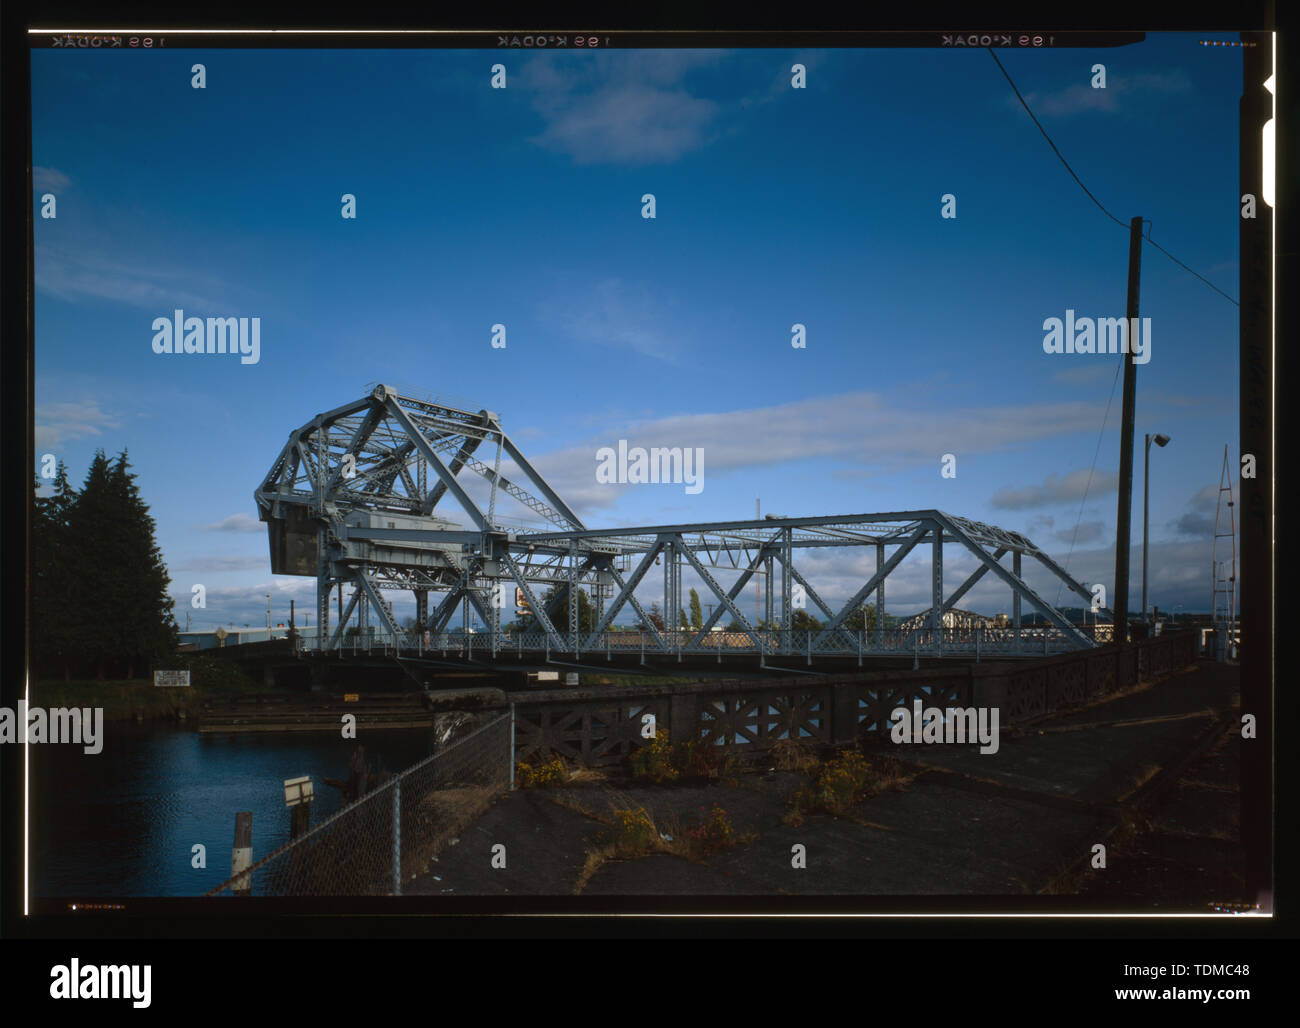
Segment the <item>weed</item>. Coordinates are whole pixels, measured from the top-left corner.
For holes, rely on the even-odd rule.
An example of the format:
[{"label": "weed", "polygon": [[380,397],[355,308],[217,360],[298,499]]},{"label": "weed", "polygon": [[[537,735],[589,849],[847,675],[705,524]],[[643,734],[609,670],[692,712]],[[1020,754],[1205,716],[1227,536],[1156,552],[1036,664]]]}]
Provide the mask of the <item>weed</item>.
[{"label": "weed", "polygon": [[649,744],[637,750],[631,757],[631,768],[633,777],[640,780],[646,780],[659,784],[672,781],[679,777],[679,772],[673,765],[673,751],[667,732],[659,731]]},{"label": "weed", "polygon": [[817,756],[810,745],[795,739],[782,739],[773,745],[770,751],[776,769],[783,771],[792,771],[803,772],[813,770],[818,766]]},{"label": "weed", "polygon": [[520,762],[516,765],[517,783],[520,788],[539,787],[565,783],[569,777],[563,758],[556,756],[551,761],[534,765],[526,762]]}]

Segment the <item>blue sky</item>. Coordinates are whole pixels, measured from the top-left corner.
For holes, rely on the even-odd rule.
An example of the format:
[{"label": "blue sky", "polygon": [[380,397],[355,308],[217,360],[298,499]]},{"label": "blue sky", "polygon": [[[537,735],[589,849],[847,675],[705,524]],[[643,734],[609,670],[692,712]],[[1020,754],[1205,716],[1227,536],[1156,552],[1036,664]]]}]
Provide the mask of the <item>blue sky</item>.
[{"label": "blue sky", "polygon": [[[311,580],[272,576],[251,495],[291,429],[387,380],[488,407],[590,527],[752,517],[758,496],[765,514],[804,515],[937,508],[1025,532],[1085,582],[1111,582],[1120,390],[1116,390],[1090,493],[1079,507],[1119,357],[1043,353],[1044,319],[1124,315],[1128,233],[1104,216],[1066,174],[986,51],[596,51],[34,51],[33,140],[36,198],[55,193],[59,217],[36,221],[36,452],[63,458],[79,481],[95,448],[128,449],[170,569],[182,626],[193,582],[206,585],[209,605],[193,623],[265,623],[265,593],[309,603]],[[1238,53],[1199,46],[1192,34],[1162,34],[1130,48],[999,54],[1042,123],[1090,190],[1123,222],[1140,213],[1156,241],[1236,298]],[[1210,535],[1224,444],[1237,454],[1237,308],[1148,246],[1143,249],[1141,314],[1152,319],[1152,361],[1138,368],[1134,541],[1140,543],[1142,433],[1166,432],[1174,441],[1151,458],[1152,598],[1162,609],[1209,609]],[[180,307],[187,315],[261,317],[261,360],[154,354],[152,322]],[[691,496],[679,485],[611,486],[596,483],[596,449],[618,442],[703,448],[705,489]],[[847,599],[875,557],[808,565],[827,600]],[[906,614],[929,605],[923,554],[891,578],[890,609]],[[988,584],[961,604],[991,613],[1008,607],[1005,590]],[[789,88],[794,62],[807,66],[807,89]],[[507,89],[489,88],[494,63],[507,66]],[[340,217],[342,193],[356,195],[357,219]],[[942,194],[956,195],[957,219],[940,218]],[[806,349],[790,346],[792,324],[807,325]],[[1107,89],[1090,88],[1094,63],[1106,65]],[[206,65],[206,89],[191,88],[192,64]],[[656,195],[657,218],[642,219],[642,194]],[[494,323],[508,327],[504,350],[489,343]],[[943,454],[957,457],[957,477],[940,477]],[[947,568],[955,586],[965,565],[955,553]],[[1139,550],[1131,604],[1140,603]]]}]

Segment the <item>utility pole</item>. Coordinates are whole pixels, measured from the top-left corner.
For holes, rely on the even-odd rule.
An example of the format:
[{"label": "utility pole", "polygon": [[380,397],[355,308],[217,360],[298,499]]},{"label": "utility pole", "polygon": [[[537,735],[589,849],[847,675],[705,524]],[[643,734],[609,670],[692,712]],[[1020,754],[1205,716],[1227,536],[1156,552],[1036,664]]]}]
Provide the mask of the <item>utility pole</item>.
[{"label": "utility pole", "polygon": [[[1120,652],[1127,643],[1130,544],[1136,365],[1128,352],[1121,355],[1123,362],[1123,392],[1117,520],[1114,614],[1114,638]],[[1138,327],[1142,217],[1131,219],[1127,295],[1126,350],[1132,350],[1132,333]],[[1131,684],[1117,679],[1117,685]]]},{"label": "utility pole", "polygon": [[1145,435],[1144,474],[1144,523],[1143,546],[1142,587],[1142,621],[1148,624],[1147,609],[1148,548],[1149,528],[1149,462],[1150,446],[1153,441],[1162,448],[1170,442],[1170,437],[1162,434],[1158,433]]},{"label": "utility pole", "polygon": [[[755,625],[758,626],[762,621],[762,580],[761,559],[759,562],[760,566],[756,571],[755,575],[756,589],[756,614]],[[756,520],[761,520],[761,499],[756,499]],[[761,557],[762,542],[758,542],[758,552]]]}]

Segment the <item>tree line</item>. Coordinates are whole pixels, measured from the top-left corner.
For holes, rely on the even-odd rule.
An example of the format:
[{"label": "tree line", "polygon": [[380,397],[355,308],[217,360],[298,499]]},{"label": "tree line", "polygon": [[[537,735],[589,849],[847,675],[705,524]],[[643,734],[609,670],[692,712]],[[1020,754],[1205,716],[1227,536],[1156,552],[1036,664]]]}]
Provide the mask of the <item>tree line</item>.
[{"label": "tree line", "polygon": [[148,673],[151,662],[175,653],[178,641],[169,576],[156,540],[156,523],[142,499],[125,449],[111,462],[102,450],[95,453],[80,491],[71,486],[65,464],[58,461],[48,495],[41,495],[42,477],[35,478],[31,539],[31,657],[37,678],[131,678]]},{"label": "tree line", "polygon": [[[842,623],[843,628],[853,633],[864,632],[869,636],[876,631],[877,615],[875,604],[868,603],[851,612]],[[679,628],[686,630],[701,631],[705,620],[699,595],[695,588],[689,588],[689,607],[679,611]],[[596,610],[584,589],[578,589],[578,626],[581,633],[589,633],[595,628]],[[645,620],[638,618],[634,630],[647,630],[647,622],[661,633],[667,629],[667,622],[659,604],[655,602],[647,609]],[[792,611],[791,628],[795,632],[818,631],[825,627],[824,623],[803,610]],[[507,631],[532,631],[538,627],[535,615],[529,612],[505,627]],[[559,594],[560,586],[552,585],[541,601],[547,607]],[[780,631],[781,625],[760,620],[754,627],[761,631]],[[567,605],[559,614],[560,620],[555,623],[560,631],[568,630]],[[728,632],[742,631],[742,625],[732,618],[725,628]],[[897,619],[886,612],[883,626],[888,629],[893,627]],[[618,626],[610,626],[610,631],[619,631]]]}]

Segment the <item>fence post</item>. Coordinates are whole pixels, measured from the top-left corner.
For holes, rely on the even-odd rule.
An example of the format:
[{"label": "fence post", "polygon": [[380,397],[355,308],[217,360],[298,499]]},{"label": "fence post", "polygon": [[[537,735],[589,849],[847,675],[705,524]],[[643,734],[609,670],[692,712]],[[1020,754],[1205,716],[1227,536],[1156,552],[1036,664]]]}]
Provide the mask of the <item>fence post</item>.
[{"label": "fence post", "polygon": [[392,805],[393,835],[392,840],[392,863],[393,895],[401,896],[401,776],[394,778]]},{"label": "fence post", "polygon": [[509,742],[508,751],[509,773],[509,786],[511,791],[515,791],[515,705],[512,701],[510,705],[509,716]]},{"label": "fence post", "polygon": [[976,626],[976,663],[980,663],[981,649],[981,642],[983,630],[983,626]]},{"label": "fence post", "polygon": [[[232,853],[231,874],[232,878],[244,871],[252,864],[252,812],[237,812],[236,817],[234,842]],[[247,876],[232,888],[232,896],[251,896],[251,876]]]},{"label": "fence post", "polygon": [[858,647],[858,668],[862,667],[863,649],[864,630],[859,630]]}]

